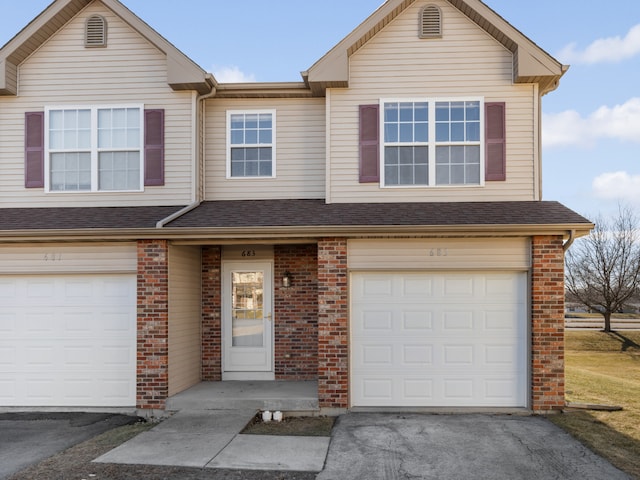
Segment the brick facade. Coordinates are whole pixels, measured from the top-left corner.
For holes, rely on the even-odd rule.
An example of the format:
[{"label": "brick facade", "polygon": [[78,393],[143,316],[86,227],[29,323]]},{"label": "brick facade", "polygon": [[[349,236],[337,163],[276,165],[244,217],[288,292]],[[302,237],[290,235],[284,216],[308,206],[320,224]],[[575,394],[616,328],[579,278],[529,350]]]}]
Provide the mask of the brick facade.
[{"label": "brick facade", "polygon": [[164,240],[140,240],[137,244],[137,398],[137,407],[141,409],[164,409],[166,399],[168,395],[168,242]]},{"label": "brick facade", "polygon": [[222,305],[221,290],[221,248],[217,246],[207,246],[202,249],[202,364],[201,377],[203,381],[220,381],[222,373],[222,361],[221,314]]},{"label": "brick facade", "polygon": [[564,355],[564,261],[563,240],[561,236],[537,236],[532,239],[532,375],[532,410],[540,413],[561,410],[565,404]]},{"label": "brick facade", "polygon": [[347,241],[343,238],[323,238],[318,241],[318,395],[320,407],[331,408],[347,408],[349,404],[349,373],[348,354],[349,348],[347,252]]},{"label": "brick facade", "polygon": [[[318,343],[317,339],[318,335],[317,274],[318,265],[317,258],[317,245],[283,245],[274,247],[274,305],[275,323],[274,327],[275,349],[274,355],[276,380],[317,380]],[[285,272],[290,272],[292,279],[291,287],[282,287],[282,278]]]}]

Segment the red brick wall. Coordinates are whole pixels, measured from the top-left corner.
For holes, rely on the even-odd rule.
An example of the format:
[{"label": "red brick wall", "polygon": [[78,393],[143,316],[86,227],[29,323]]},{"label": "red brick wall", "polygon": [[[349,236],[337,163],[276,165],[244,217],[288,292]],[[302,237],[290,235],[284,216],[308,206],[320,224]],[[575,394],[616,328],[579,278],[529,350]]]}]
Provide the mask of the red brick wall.
[{"label": "red brick wall", "polygon": [[[317,245],[283,245],[274,247],[274,305],[275,323],[274,327],[275,341],[275,372],[276,380],[317,380],[318,338],[317,268]],[[291,286],[287,288],[282,286],[282,277],[286,271],[290,272],[292,279]]]},{"label": "red brick wall", "polygon": [[328,408],[347,408],[349,400],[348,393],[349,382],[348,351],[349,332],[348,327],[348,312],[347,241],[343,238],[322,238],[318,243],[318,393],[320,406]]},{"label": "red brick wall", "polygon": [[164,240],[142,240],[137,242],[137,403],[137,407],[141,409],[164,409],[166,399],[168,395],[168,243]]},{"label": "red brick wall", "polygon": [[222,352],[221,325],[221,248],[216,246],[207,246],[202,248],[202,371],[201,378],[205,381],[221,381],[221,356]]},{"label": "red brick wall", "polygon": [[561,236],[539,236],[532,239],[532,401],[532,409],[537,412],[548,412],[563,409],[565,402],[564,361],[564,263],[563,240]]}]

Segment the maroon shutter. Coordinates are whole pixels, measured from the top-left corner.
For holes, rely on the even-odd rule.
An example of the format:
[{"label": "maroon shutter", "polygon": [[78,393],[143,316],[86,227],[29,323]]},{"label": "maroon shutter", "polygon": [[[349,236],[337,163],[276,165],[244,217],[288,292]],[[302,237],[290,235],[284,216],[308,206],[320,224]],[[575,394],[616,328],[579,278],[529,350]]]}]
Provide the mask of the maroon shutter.
[{"label": "maroon shutter", "polygon": [[165,181],[164,176],[164,109],[155,109],[153,110],[145,110],[144,135],[145,142],[144,147],[144,186],[163,186]]},{"label": "maroon shutter", "polygon": [[360,183],[380,182],[379,157],[379,105],[374,105],[361,105],[359,108],[360,119],[359,130],[359,147],[360,151],[359,180]]},{"label": "maroon shutter", "polygon": [[25,112],[25,188],[44,188],[44,112]]},{"label": "maroon shutter", "polygon": [[505,121],[505,102],[485,103],[485,161],[486,165],[485,178],[486,181],[502,181],[506,180],[506,144]]}]

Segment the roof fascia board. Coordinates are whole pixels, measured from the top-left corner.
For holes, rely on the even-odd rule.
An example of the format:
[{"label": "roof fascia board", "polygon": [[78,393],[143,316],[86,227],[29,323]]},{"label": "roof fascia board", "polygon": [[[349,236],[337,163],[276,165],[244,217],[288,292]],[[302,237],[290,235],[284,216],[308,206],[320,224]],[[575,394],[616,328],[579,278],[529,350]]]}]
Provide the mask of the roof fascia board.
[{"label": "roof fascia board", "polygon": [[576,238],[586,235],[592,230],[593,224],[575,224],[503,225],[413,226],[305,226],[297,227],[283,226],[261,227],[226,227],[178,228],[174,227],[130,229],[86,229],[64,230],[36,230],[6,231],[0,233],[0,240],[4,242],[27,241],[47,241],[98,240],[105,241],[147,239],[172,239],[192,240],[205,239],[209,240],[220,239],[230,240],[259,239],[267,239],[275,241],[282,238],[315,238],[331,236],[354,237],[370,236],[403,237],[418,235],[428,237],[489,237],[551,235],[568,235],[573,231]]}]

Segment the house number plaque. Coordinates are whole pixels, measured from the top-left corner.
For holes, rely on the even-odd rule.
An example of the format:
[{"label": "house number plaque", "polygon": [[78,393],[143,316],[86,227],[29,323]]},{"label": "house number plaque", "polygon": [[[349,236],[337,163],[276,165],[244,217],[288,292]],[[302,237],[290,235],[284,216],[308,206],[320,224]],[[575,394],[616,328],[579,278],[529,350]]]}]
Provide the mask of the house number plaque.
[{"label": "house number plaque", "polygon": [[45,253],[43,257],[44,261],[47,262],[53,262],[62,261],[62,253]]},{"label": "house number plaque", "polygon": [[433,248],[429,249],[428,254],[431,257],[445,257],[449,256],[448,248]]}]

